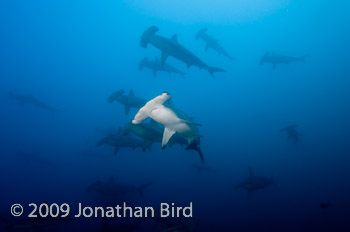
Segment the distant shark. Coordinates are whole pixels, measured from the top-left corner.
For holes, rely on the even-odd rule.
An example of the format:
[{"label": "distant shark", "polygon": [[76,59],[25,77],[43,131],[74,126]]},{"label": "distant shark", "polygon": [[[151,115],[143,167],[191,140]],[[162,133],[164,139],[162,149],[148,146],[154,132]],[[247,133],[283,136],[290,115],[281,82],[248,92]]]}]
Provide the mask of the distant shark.
[{"label": "distant shark", "polygon": [[114,147],[114,154],[117,155],[117,154],[121,147],[122,148],[126,148],[124,147],[131,148],[134,150],[138,147],[143,148],[143,142],[139,139],[136,136],[135,138],[129,135],[130,136],[124,136],[120,134],[120,130],[122,130],[120,128],[119,131],[115,134],[111,134],[104,137],[99,141],[98,142],[96,146],[101,146],[105,144],[110,146]]},{"label": "distant shark", "polygon": [[192,66],[196,66],[201,69],[202,68],[207,70],[213,77],[215,72],[226,72],[225,70],[218,68],[209,66],[202,61],[192,53],[184,47],[178,43],[177,37],[176,33],[171,39],[164,38],[166,37],[159,36],[155,34],[159,29],[155,26],[151,26],[151,27],[144,31],[141,37],[140,46],[146,48],[149,43],[155,47],[161,50],[161,64],[164,65],[167,58],[171,56],[185,63],[188,67]]},{"label": "distant shark", "polygon": [[253,192],[260,189],[263,189],[273,184],[274,184],[274,182],[273,177],[269,178],[267,178],[259,176],[254,175],[250,167],[249,168],[249,177],[247,178],[235,187],[235,189],[243,188],[247,190],[248,192],[248,197],[250,197]]},{"label": "distant shark", "polygon": [[128,114],[131,108],[135,108],[138,109],[142,107],[146,102],[146,101],[142,99],[135,96],[132,89],[130,90],[129,95],[124,95],[125,91],[121,89],[113,93],[109,96],[108,101],[110,103],[114,103],[112,102],[116,101],[125,106],[125,114]]},{"label": "distant shark", "polygon": [[23,159],[27,162],[30,163],[38,163],[46,165],[52,168],[54,168],[60,166],[60,164],[58,163],[56,163],[48,159],[44,156],[43,156],[38,152],[28,152],[18,151],[15,155],[22,158]]},{"label": "distant shark", "polygon": [[125,184],[117,183],[114,181],[114,177],[112,176],[105,182],[101,181],[97,181],[90,185],[86,188],[86,192],[89,192],[94,191],[101,195],[102,196],[107,197],[111,197],[124,196],[131,193],[136,192],[143,196],[143,192],[146,188],[152,184],[151,182],[146,183],[139,186],[134,186]]},{"label": "distant shark", "polygon": [[33,96],[29,95],[24,95],[16,94],[11,91],[8,94],[9,99],[18,101],[22,106],[26,104],[30,104],[39,108],[52,112],[52,113],[61,112],[61,110],[56,109],[41,101]]},{"label": "distant shark", "polygon": [[162,141],[162,149],[166,146],[172,136],[176,133],[180,133],[188,138],[188,144],[192,144],[195,139],[199,137],[199,134],[188,125],[201,125],[182,119],[178,118],[178,117],[172,109],[163,105],[167,101],[172,97],[168,92],[165,92],[160,95],[149,101],[139,110],[132,121],[133,124],[141,124],[145,119],[149,117],[155,121],[163,125],[164,129]]},{"label": "distant shark", "polygon": [[281,132],[283,132],[287,133],[287,141],[291,140],[293,141],[295,145],[297,145],[299,141],[299,138],[302,134],[297,131],[296,128],[299,126],[297,125],[291,125],[286,127],[282,129],[281,128]]},{"label": "distant shark", "polygon": [[139,70],[141,70],[145,67],[151,69],[153,73],[153,76],[156,77],[158,72],[160,71],[170,73],[168,74],[174,73],[183,76],[186,74],[169,64],[165,63],[162,65],[157,56],[153,61],[150,61],[146,56],[139,64]]},{"label": "distant shark", "polygon": [[195,37],[196,40],[202,39],[206,44],[205,49],[206,52],[209,48],[211,48],[216,51],[220,56],[221,54],[225,56],[231,60],[234,60],[234,58],[228,54],[224,48],[219,44],[218,40],[215,39],[211,36],[206,33],[209,30],[206,28],[202,28],[202,29],[198,31]]},{"label": "distant shark", "polygon": [[300,57],[294,57],[282,55],[279,55],[273,52],[266,52],[262,57],[260,60],[260,65],[264,64],[266,61],[266,63],[270,63],[273,65],[273,69],[275,70],[278,64],[287,64],[295,62],[302,61],[302,63],[305,59],[305,58],[309,56],[309,54],[304,55]]}]

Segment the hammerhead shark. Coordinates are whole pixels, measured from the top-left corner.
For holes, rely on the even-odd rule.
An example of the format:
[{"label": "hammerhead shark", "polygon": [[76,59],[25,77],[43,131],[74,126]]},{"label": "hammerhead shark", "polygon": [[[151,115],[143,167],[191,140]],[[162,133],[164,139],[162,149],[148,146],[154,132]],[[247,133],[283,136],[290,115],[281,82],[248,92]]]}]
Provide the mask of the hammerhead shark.
[{"label": "hammerhead shark", "polygon": [[282,129],[281,128],[281,132],[283,132],[287,133],[287,141],[291,140],[293,141],[295,145],[297,145],[299,141],[299,138],[302,134],[297,131],[296,128],[299,126],[297,125],[290,125],[292,126],[288,126]]},{"label": "hammerhead shark", "polygon": [[228,54],[224,48],[219,44],[218,40],[215,39],[211,36],[206,33],[209,30],[206,28],[202,28],[202,29],[198,31],[195,37],[196,40],[202,39],[206,44],[205,49],[206,52],[209,48],[211,48],[216,51],[219,55],[223,55],[230,59],[230,60],[234,60],[234,58]]},{"label": "hammerhead shark", "polygon": [[264,64],[265,62],[270,63],[273,65],[273,69],[275,70],[278,64],[287,64],[297,62],[299,61],[304,62],[306,57],[307,57],[310,55],[308,54],[298,57],[294,57],[282,55],[279,55],[273,52],[266,52],[262,57],[260,60],[260,65]]},{"label": "hammerhead shark", "polygon": [[124,136],[120,134],[121,128],[119,128],[117,133],[115,134],[111,134],[104,137],[99,141],[98,142],[96,146],[101,146],[105,144],[110,146],[114,147],[114,154],[117,155],[117,154],[120,149],[121,148],[126,147],[131,148],[134,150],[138,147],[142,148],[143,146],[143,142],[139,139],[136,137],[128,136]]},{"label": "hammerhead shark", "polygon": [[61,110],[56,109],[52,107],[38,99],[31,95],[26,95],[16,94],[11,91],[8,94],[9,99],[14,100],[19,102],[22,106],[26,104],[30,104],[39,108],[49,111],[53,113],[60,112]]},{"label": "hammerhead shark", "polygon": [[102,196],[113,197],[120,196],[124,196],[126,195],[134,192],[138,192],[141,196],[143,196],[143,192],[148,186],[152,184],[151,182],[146,183],[139,186],[134,186],[125,184],[117,183],[115,181],[113,176],[112,176],[105,182],[101,181],[97,181],[93,183],[86,188],[86,192],[89,192],[94,191],[101,195]]},{"label": "hammerhead shark", "polygon": [[135,96],[132,89],[130,89],[129,95],[124,95],[125,91],[121,89],[113,93],[109,96],[108,101],[110,103],[114,103],[112,102],[116,101],[125,106],[125,114],[128,114],[131,108],[135,108],[138,109],[142,107],[146,102],[146,101],[140,98]]},{"label": "hammerhead shark", "polygon": [[248,192],[248,197],[250,197],[253,192],[260,189],[263,189],[275,183],[273,177],[269,178],[254,175],[251,168],[249,166],[249,177],[247,178],[235,187],[235,189],[243,188],[247,190]]},{"label": "hammerhead shark", "polygon": [[167,144],[172,136],[176,133],[182,134],[188,138],[188,143],[191,144],[194,140],[200,136],[197,131],[193,130],[189,125],[202,125],[183,119],[179,118],[174,111],[170,108],[163,104],[170,99],[171,95],[167,92],[163,92],[162,94],[154,98],[146,103],[137,113],[132,121],[133,124],[141,124],[145,119],[149,117],[155,121],[163,125],[164,129],[162,141],[162,148],[164,149]]},{"label": "hammerhead shark", "polygon": [[168,74],[174,73],[182,76],[186,75],[184,74],[186,73],[181,71],[169,64],[165,63],[162,65],[157,57],[152,61],[150,61],[146,56],[139,64],[139,70],[141,70],[145,67],[151,69],[153,73],[154,77],[156,77],[158,72],[160,71],[170,73]]},{"label": "hammerhead shark", "polygon": [[178,43],[177,35],[175,33],[170,40],[166,38],[155,34],[159,29],[155,26],[151,26],[142,33],[140,44],[141,47],[146,48],[149,43],[155,47],[161,50],[161,64],[164,65],[167,58],[171,56],[185,63],[189,69],[190,66],[196,66],[201,69],[202,68],[207,70],[213,78],[215,72],[226,72],[226,70],[210,66],[209,66],[187,49]]}]

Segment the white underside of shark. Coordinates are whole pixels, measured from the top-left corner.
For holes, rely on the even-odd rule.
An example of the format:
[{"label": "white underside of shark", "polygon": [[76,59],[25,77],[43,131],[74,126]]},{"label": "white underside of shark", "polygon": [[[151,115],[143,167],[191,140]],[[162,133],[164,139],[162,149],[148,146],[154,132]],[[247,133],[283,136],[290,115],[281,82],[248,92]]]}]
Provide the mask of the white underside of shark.
[{"label": "white underside of shark", "polygon": [[188,137],[192,136],[194,132],[188,124],[195,124],[195,123],[185,120],[178,118],[174,111],[167,107],[166,108],[163,104],[172,97],[169,93],[165,92],[151,100],[146,103],[138,112],[135,116],[132,122],[134,124],[140,124],[148,117],[152,118],[155,121],[161,124],[165,127],[162,140],[162,148],[164,148],[167,144],[170,139],[175,133],[179,133],[184,135]]}]

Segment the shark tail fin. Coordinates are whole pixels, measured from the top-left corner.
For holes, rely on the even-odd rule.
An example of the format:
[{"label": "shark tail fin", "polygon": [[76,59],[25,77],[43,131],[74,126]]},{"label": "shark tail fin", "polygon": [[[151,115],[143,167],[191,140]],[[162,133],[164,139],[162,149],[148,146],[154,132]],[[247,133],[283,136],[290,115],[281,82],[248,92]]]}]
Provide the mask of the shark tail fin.
[{"label": "shark tail fin", "polygon": [[141,185],[137,188],[137,190],[141,196],[143,196],[143,192],[145,189],[146,188],[150,185],[152,184],[152,182],[148,182],[148,183]]},{"label": "shark tail fin", "polygon": [[211,76],[214,77],[214,73],[217,72],[226,72],[226,70],[210,66],[209,65],[207,69]]}]

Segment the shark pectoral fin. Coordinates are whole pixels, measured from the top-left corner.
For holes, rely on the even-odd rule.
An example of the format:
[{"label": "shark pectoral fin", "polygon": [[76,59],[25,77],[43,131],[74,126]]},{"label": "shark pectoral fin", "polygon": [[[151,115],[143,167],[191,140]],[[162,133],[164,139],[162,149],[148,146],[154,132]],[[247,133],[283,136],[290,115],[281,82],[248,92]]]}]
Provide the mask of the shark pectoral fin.
[{"label": "shark pectoral fin", "polygon": [[162,146],[163,150],[164,148],[167,144],[172,136],[177,132],[173,130],[172,130],[167,127],[165,127],[162,140]]},{"label": "shark pectoral fin", "polygon": [[142,149],[144,153],[147,149],[150,149],[151,144],[152,146],[152,141],[148,140],[144,140],[143,142]]},{"label": "shark pectoral fin", "polygon": [[161,55],[161,65],[164,65],[166,61],[166,60],[169,56],[169,54],[165,52],[162,52]]},{"label": "shark pectoral fin", "polygon": [[130,106],[125,106],[125,114],[127,115],[129,112],[131,108]]}]

